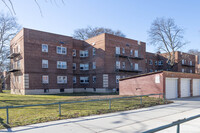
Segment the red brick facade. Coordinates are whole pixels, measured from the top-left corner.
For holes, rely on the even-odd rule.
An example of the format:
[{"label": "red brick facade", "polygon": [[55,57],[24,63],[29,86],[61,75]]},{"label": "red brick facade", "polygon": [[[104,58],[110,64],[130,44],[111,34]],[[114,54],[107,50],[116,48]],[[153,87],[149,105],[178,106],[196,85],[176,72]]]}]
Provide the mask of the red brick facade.
[{"label": "red brick facade", "polygon": [[[162,56],[146,52],[146,43],[130,39],[107,34],[101,34],[99,35],[84,41],[76,40],[71,37],[55,34],[33,30],[24,28],[15,36],[11,42],[11,53],[10,57],[13,68],[11,70],[11,93],[16,94],[30,94],[57,93],[64,92],[68,93],[79,92],[97,92],[102,93],[115,92],[119,87],[118,78],[122,78],[149,72],[150,68],[153,71],[162,69],[165,64],[164,60],[162,66],[155,66],[155,61],[160,59],[165,60],[164,56]],[[150,66],[146,62],[152,58],[154,63]],[[64,54],[59,54],[57,51],[62,48],[61,53],[64,47]],[[43,43],[44,47],[48,47],[48,52],[43,52]],[[48,68],[43,68],[43,65],[47,65],[43,61],[48,63]],[[76,69],[72,68],[76,63]],[[57,68],[61,66],[64,67],[63,69]],[[192,61],[194,57],[191,55]],[[193,71],[195,73],[195,67]],[[184,66],[185,67],[191,67],[189,66]],[[76,53],[76,55],[72,54]],[[85,56],[87,57],[80,57]],[[195,57],[194,62],[195,64]]]}]

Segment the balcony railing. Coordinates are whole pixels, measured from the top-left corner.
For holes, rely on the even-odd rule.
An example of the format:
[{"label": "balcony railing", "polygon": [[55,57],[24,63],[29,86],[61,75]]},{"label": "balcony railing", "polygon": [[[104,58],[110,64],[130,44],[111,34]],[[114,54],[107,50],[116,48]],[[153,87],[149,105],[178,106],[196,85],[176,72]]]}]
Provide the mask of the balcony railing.
[{"label": "balcony railing", "polygon": [[145,58],[142,57],[130,56],[120,54],[116,54],[116,57],[128,58],[133,59],[143,60]]},{"label": "balcony railing", "polygon": [[189,64],[183,64],[182,62],[182,66],[193,67],[195,67],[195,65],[191,64],[193,65]]},{"label": "balcony railing", "polygon": [[12,67],[11,67],[9,71],[10,72],[15,72],[20,71],[20,68],[16,66]]},{"label": "balcony railing", "polygon": [[133,72],[138,73],[142,72],[142,70],[132,69],[122,69],[116,68],[116,72]]},{"label": "balcony railing", "polygon": [[8,57],[8,58],[12,59],[19,56],[21,54],[18,52],[13,52],[15,53],[11,53]]}]

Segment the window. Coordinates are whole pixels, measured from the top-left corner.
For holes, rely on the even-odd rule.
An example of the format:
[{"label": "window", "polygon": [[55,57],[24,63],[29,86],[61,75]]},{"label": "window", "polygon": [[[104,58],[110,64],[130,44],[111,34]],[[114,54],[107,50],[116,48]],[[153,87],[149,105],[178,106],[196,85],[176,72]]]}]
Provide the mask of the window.
[{"label": "window", "polygon": [[89,70],[89,64],[88,63],[86,64],[80,64],[80,70]]},{"label": "window", "polygon": [[122,68],[125,69],[125,62],[122,62]]},{"label": "window", "polygon": [[42,52],[48,52],[48,45],[46,44],[42,44]]},{"label": "window", "polygon": [[75,58],[76,55],[76,49],[73,49],[72,54]]},{"label": "window", "polygon": [[58,46],[57,47],[57,53],[60,54],[65,54],[66,56],[67,52],[67,48],[66,47]]},{"label": "window", "polygon": [[66,84],[67,82],[67,76],[57,76],[57,83],[60,84]]},{"label": "window", "polygon": [[138,65],[139,64],[135,63],[135,70],[138,70]]},{"label": "window", "polygon": [[48,60],[42,60],[42,68],[48,68]]},{"label": "window", "polygon": [[21,76],[17,76],[18,78],[18,83],[21,83]]},{"label": "window", "polygon": [[93,69],[96,69],[96,62],[93,62]]},{"label": "window", "polygon": [[49,89],[44,89],[44,93],[49,93]]},{"label": "window", "polygon": [[133,50],[131,48],[130,53],[130,55],[133,55]]},{"label": "window", "polygon": [[182,69],[182,72],[184,72],[184,69]]},{"label": "window", "polygon": [[116,47],[116,54],[120,54],[120,47]]},{"label": "window", "polygon": [[93,48],[93,56],[96,55],[96,48]]},{"label": "window", "polygon": [[133,63],[131,63],[131,69],[133,69]]},{"label": "window", "polygon": [[120,69],[120,61],[116,61],[116,69]]},{"label": "window", "polygon": [[190,69],[190,73],[192,73],[192,69]]},{"label": "window", "polygon": [[20,45],[18,45],[17,48],[17,53],[20,53]]},{"label": "window", "polygon": [[88,84],[89,82],[89,77],[80,77],[80,83],[83,84]]},{"label": "window", "polygon": [[96,83],[96,76],[93,76],[93,83]]},{"label": "window", "polygon": [[17,69],[20,69],[20,60],[18,60],[17,63]]},{"label": "window", "polygon": [[125,54],[125,50],[126,49],[122,48],[122,53]]},{"label": "window", "polygon": [[184,64],[184,58],[182,61],[182,64]]},{"label": "window", "polygon": [[149,65],[152,65],[153,63],[154,62],[150,59],[149,61]]},{"label": "window", "polygon": [[138,50],[135,50],[135,57],[138,57]]},{"label": "window", "polygon": [[149,60],[145,59],[145,63],[149,62],[147,61]]},{"label": "window", "polygon": [[42,83],[44,84],[48,84],[49,83],[49,79],[48,75],[43,75],[42,78]]},{"label": "window", "polygon": [[155,66],[157,66],[157,61],[155,61]]},{"label": "window", "polygon": [[191,60],[190,62],[190,66],[192,66],[193,65]]},{"label": "window", "polygon": [[116,83],[119,83],[120,76],[118,74],[116,77]]},{"label": "window", "polygon": [[162,60],[158,62],[158,64],[159,66],[163,65],[163,61]]},{"label": "window", "polygon": [[73,82],[75,85],[76,81],[76,76],[73,76]]},{"label": "window", "polygon": [[80,50],[80,57],[88,57],[88,50],[82,51],[84,50]]},{"label": "window", "polygon": [[149,72],[153,72],[153,70],[151,68]]},{"label": "window", "polygon": [[61,61],[57,61],[57,68],[60,69],[67,69],[67,62]]},{"label": "window", "polygon": [[73,70],[76,70],[76,63],[73,63]]},{"label": "window", "polygon": [[21,76],[15,76],[15,82],[21,83]]},{"label": "window", "polygon": [[60,89],[60,92],[64,92],[64,89]]}]

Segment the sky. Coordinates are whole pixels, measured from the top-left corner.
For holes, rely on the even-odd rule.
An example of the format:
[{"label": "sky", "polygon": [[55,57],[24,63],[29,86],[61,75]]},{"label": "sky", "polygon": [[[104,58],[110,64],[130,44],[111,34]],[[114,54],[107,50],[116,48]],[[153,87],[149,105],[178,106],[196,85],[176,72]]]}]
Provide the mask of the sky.
[{"label": "sky", "polygon": [[[126,36],[128,38],[142,41],[147,43],[146,48],[148,52],[157,52],[156,47],[149,44],[149,38],[147,32],[149,30],[152,23],[157,17],[173,18],[178,26],[184,29],[184,39],[189,42],[189,43],[180,50],[186,52],[190,49],[196,49],[200,50],[200,0],[64,0],[64,5],[61,0],[38,0],[38,4],[39,4],[42,11],[42,16],[38,7],[34,0],[12,0],[16,14],[17,15],[13,15],[17,18],[18,23],[23,27],[54,33],[70,36],[72,36],[74,31],[79,28],[86,28],[87,26],[98,27],[104,27],[122,31]],[[9,12],[5,6],[0,0],[0,11],[5,13]]]}]

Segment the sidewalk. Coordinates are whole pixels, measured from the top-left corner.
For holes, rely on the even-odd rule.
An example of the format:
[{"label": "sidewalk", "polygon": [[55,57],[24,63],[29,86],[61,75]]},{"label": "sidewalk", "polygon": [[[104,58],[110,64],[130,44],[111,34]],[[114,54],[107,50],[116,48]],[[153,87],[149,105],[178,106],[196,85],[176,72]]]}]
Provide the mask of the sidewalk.
[{"label": "sidewalk", "polygon": [[[188,98],[175,100],[175,103],[166,105],[161,105],[142,109],[113,113],[101,115],[84,117],[72,119],[55,121],[52,122],[42,123],[8,129],[0,130],[0,132],[5,133],[9,132],[26,133],[67,133],[65,132],[74,133],[94,133],[98,132],[109,133],[139,133],[143,131],[164,125],[170,123],[179,119],[190,117],[195,115],[200,114],[200,96],[195,98]],[[194,120],[181,125],[181,133],[195,133],[200,132],[200,118],[195,120]],[[166,130],[163,130],[162,133],[168,132],[170,133],[176,131],[176,127],[173,127]]]}]

